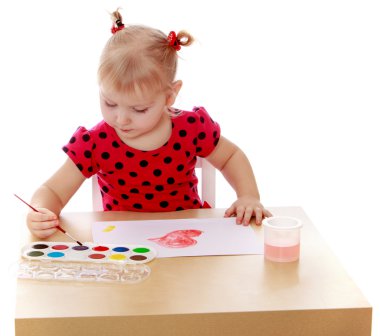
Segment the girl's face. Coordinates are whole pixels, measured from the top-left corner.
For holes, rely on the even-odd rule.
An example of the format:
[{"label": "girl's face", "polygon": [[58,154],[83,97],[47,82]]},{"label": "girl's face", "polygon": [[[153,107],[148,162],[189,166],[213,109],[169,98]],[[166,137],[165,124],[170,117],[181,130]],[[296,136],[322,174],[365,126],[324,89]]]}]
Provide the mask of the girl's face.
[{"label": "girl's face", "polygon": [[151,132],[158,128],[165,119],[166,121],[169,100],[168,95],[164,92],[160,92],[152,94],[137,93],[133,94],[129,94],[125,92],[117,92],[109,90],[101,86],[100,89],[100,101],[101,111],[104,119],[110,126],[114,128],[121,140],[127,143],[130,140],[137,140],[138,138]]}]

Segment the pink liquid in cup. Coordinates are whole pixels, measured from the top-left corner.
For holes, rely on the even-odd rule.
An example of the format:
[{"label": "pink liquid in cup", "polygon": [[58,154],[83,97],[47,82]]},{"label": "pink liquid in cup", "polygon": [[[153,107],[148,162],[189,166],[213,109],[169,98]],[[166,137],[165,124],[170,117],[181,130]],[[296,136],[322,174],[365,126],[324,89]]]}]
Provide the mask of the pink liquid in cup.
[{"label": "pink liquid in cup", "polygon": [[278,262],[290,262],[298,260],[300,255],[300,231],[302,224],[300,220],[296,218],[285,216],[274,216],[263,219],[264,233],[264,255],[267,260]]},{"label": "pink liquid in cup", "polygon": [[268,244],[264,244],[264,252],[265,258],[272,261],[281,262],[289,262],[298,260],[300,253],[300,244],[295,245],[291,246],[273,246]]}]

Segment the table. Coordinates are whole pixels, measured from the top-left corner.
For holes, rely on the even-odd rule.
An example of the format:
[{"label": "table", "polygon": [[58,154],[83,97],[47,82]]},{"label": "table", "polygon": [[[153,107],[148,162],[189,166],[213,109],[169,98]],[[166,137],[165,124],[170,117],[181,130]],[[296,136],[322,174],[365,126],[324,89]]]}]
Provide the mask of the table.
[{"label": "table", "polygon": [[[47,282],[19,279],[17,285],[15,328],[17,336],[106,335],[160,336],[199,335],[253,335],[274,336],[355,335],[366,336],[371,334],[372,308],[342,267],[301,207],[279,207],[269,209],[273,214],[299,217],[303,222],[300,261],[291,263],[276,263],[265,260],[262,255],[192,257],[155,259],[149,265],[152,271],[150,277],[141,283],[129,285],[73,282]],[[82,241],[91,241],[91,225],[94,221],[223,217],[224,209],[203,209],[164,213],[100,212],[62,214],[62,226]],[[67,241],[67,237],[59,232],[49,239],[56,241]],[[26,230],[23,242],[36,241]],[[254,226],[255,232],[262,237],[263,228]]]}]

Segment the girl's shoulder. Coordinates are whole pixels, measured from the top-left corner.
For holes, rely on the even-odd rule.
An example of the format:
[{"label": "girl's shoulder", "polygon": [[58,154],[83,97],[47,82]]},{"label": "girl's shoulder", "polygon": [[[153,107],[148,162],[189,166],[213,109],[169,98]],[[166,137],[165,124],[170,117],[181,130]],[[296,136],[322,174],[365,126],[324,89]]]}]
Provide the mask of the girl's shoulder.
[{"label": "girl's shoulder", "polygon": [[174,122],[186,124],[190,125],[199,123],[204,124],[210,122],[214,123],[213,119],[211,118],[206,109],[202,106],[195,106],[197,107],[193,107],[192,111],[180,110],[175,109],[172,119]]},{"label": "girl's shoulder", "polygon": [[107,124],[104,120],[103,120],[91,128],[87,128],[83,126],[80,126],[76,129],[75,134],[76,136],[80,136],[80,135],[92,138],[94,139],[99,138],[105,138],[113,134],[113,128]]}]

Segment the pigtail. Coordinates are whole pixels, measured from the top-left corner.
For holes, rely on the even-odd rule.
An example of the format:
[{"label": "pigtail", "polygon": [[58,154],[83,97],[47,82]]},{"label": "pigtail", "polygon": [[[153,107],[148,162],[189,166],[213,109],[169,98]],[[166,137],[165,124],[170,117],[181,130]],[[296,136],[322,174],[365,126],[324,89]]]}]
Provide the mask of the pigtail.
[{"label": "pigtail", "polygon": [[122,17],[119,11],[120,8],[117,9],[117,10],[111,13],[111,19],[113,23],[111,29],[112,34],[114,34],[119,31],[123,29],[124,29],[125,26],[124,26]]},{"label": "pigtail", "polygon": [[192,44],[194,40],[194,38],[190,34],[183,30],[182,30],[177,34],[173,31],[170,32],[167,37],[168,45],[178,51],[181,49],[181,46],[188,46]]},{"label": "pigtail", "polygon": [[183,46],[190,46],[194,41],[194,39],[192,35],[191,35],[186,31],[182,30],[178,32],[177,36],[177,40],[178,40],[180,45]]}]

